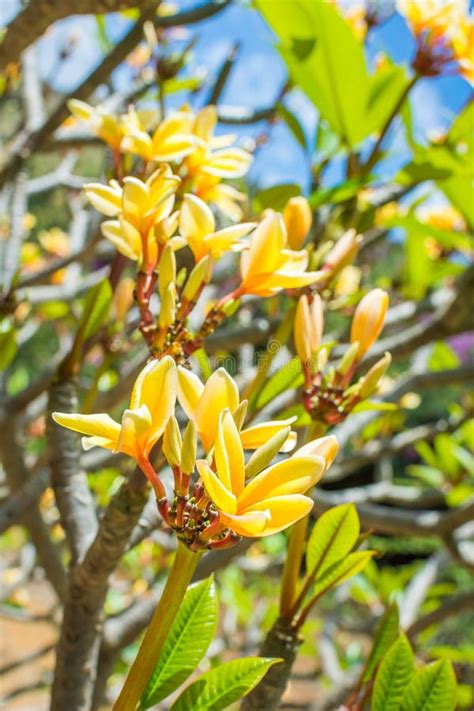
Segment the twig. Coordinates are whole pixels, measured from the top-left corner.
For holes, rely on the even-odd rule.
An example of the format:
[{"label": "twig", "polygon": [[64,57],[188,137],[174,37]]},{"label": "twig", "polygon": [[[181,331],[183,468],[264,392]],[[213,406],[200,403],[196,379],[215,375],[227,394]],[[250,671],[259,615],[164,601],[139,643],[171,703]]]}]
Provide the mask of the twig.
[{"label": "twig", "polygon": [[461,614],[468,610],[474,610],[474,595],[472,590],[459,593],[443,600],[438,608],[420,617],[409,625],[406,631],[407,635],[411,638],[415,637],[420,633],[432,625],[442,622],[449,617]]}]

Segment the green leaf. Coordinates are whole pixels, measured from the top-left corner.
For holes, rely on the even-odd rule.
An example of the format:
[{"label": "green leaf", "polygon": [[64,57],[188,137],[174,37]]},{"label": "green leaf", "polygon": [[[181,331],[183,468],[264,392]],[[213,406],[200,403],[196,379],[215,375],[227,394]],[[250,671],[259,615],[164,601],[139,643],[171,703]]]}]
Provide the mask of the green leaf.
[{"label": "green leaf", "polygon": [[386,653],[389,648],[397,638],[399,630],[399,614],[397,605],[393,604],[387,609],[378,626],[372,649],[364,669],[363,682],[369,681],[372,677],[379,663]]},{"label": "green leaf", "polygon": [[439,468],[421,464],[409,465],[406,470],[409,475],[414,477],[425,484],[434,488],[438,488],[442,486],[444,482],[444,476],[442,472]]},{"label": "green leaf", "polygon": [[154,705],[165,698],[183,683],[196,668],[204,655],[215,633],[218,612],[216,590],[214,581],[212,576],[205,580],[189,587],[170,631],[155,669],[141,700],[141,707],[145,709]]},{"label": "green leaf", "polygon": [[0,325],[0,371],[5,370],[14,358],[17,352],[18,346],[17,347],[16,331],[13,325],[9,320],[5,319]]},{"label": "green leaf", "polygon": [[261,212],[267,208],[271,208],[278,211],[282,210],[290,198],[300,195],[301,189],[299,185],[293,184],[280,184],[260,191],[256,193],[253,199],[253,205],[256,212]]},{"label": "green leaf", "polygon": [[288,109],[281,102],[277,106],[277,113],[286,123],[291,132],[301,147],[305,150],[307,149],[306,138],[303,127],[295,114]]},{"label": "green leaf", "polygon": [[368,135],[369,127],[366,114],[368,98],[368,77],[363,48],[337,9],[323,0],[281,0],[277,3],[272,0],[257,0],[257,7],[280,39],[282,44],[280,50],[288,66],[291,78],[304,91],[333,129],[349,147],[353,147]]},{"label": "green leaf", "polygon": [[289,389],[297,387],[303,382],[303,377],[301,371],[301,363],[299,358],[295,357],[287,364],[275,372],[269,379],[261,391],[257,400],[256,405],[257,410],[261,409],[281,393]]},{"label": "green leaf", "polygon": [[448,344],[443,341],[437,341],[433,345],[428,362],[428,369],[432,371],[437,371],[459,367],[460,362],[459,358],[453,349]]},{"label": "green leaf", "polygon": [[370,127],[370,131],[380,131],[385,125],[406,87],[408,80],[407,74],[405,68],[391,64],[383,69],[375,72],[370,78],[369,86],[368,109],[368,115],[367,120]]},{"label": "green leaf", "polygon": [[81,336],[82,342],[86,341],[96,333],[107,317],[109,313],[112,301],[112,291],[110,282],[106,279],[95,286],[85,297],[83,307],[83,314],[80,326]]},{"label": "green leaf", "polygon": [[372,711],[398,711],[400,702],[406,688],[414,672],[414,660],[411,647],[405,635],[401,634],[398,639],[394,642],[384,657],[376,676],[371,705]]},{"label": "green leaf", "polygon": [[453,711],[456,703],[456,680],[451,663],[446,660],[441,660],[425,666],[413,676],[406,690],[401,703],[400,711]]},{"label": "green leaf", "polygon": [[335,563],[316,579],[312,592],[312,598],[319,598],[329,590],[341,584],[361,571],[372,558],[375,555],[375,551],[369,550],[349,554],[346,558]]},{"label": "green leaf", "polygon": [[354,178],[343,182],[333,187],[324,189],[319,189],[310,195],[309,200],[311,207],[315,208],[325,204],[330,204],[335,205],[346,201],[356,196],[360,189],[364,187],[367,182],[367,178]]},{"label": "green leaf", "polygon": [[349,503],[331,508],[320,516],[313,528],[308,542],[306,554],[306,568],[310,576],[314,574],[315,568],[319,577],[335,563],[343,558],[351,551],[358,539],[360,532],[359,518],[355,506]]},{"label": "green leaf", "polygon": [[184,691],[171,707],[170,711],[212,711],[221,711],[247,694],[263,677],[270,667],[281,660],[253,657],[230,661],[218,666],[205,673],[189,686]]},{"label": "green leaf", "polygon": [[96,15],[95,20],[96,20],[97,32],[99,43],[101,49],[104,54],[108,53],[113,45],[107,34],[106,20],[104,15]]},{"label": "green leaf", "polygon": [[191,76],[187,77],[174,77],[165,81],[163,85],[164,94],[167,95],[181,91],[195,91],[200,88],[203,82],[203,78],[198,76]]}]

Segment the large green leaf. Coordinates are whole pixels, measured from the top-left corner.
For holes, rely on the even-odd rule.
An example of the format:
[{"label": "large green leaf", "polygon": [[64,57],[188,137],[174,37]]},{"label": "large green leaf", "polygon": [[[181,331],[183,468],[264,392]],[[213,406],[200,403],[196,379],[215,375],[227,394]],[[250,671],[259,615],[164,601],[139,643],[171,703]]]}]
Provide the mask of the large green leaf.
[{"label": "large green leaf", "polygon": [[316,568],[319,577],[330,567],[350,553],[359,536],[360,526],[357,511],[353,504],[344,504],[330,509],[320,516],[313,529],[307,545],[306,560],[306,568],[309,575],[313,575]]},{"label": "large green leaf", "polygon": [[367,121],[371,131],[380,131],[385,125],[392,113],[403,92],[406,88],[408,81],[406,70],[402,67],[390,63],[387,67],[376,72],[370,77],[369,86],[369,92],[367,112]]},{"label": "large green leaf", "polygon": [[372,677],[379,663],[389,648],[397,638],[399,631],[399,614],[397,605],[393,603],[387,610],[379,623],[370,655],[365,666],[363,677],[364,682],[369,681]]},{"label": "large green leaf", "polygon": [[0,371],[6,369],[8,365],[12,362],[18,350],[16,331],[14,327],[13,322],[6,318],[4,321],[0,323]]},{"label": "large green leaf", "polygon": [[281,41],[280,51],[287,63],[291,77],[304,91],[333,129],[351,149],[367,136],[370,129],[367,120],[368,89],[369,83],[363,48],[337,9],[323,0],[256,0],[256,5]]},{"label": "large green leaf", "polygon": [[303,377],[301,371],[300,358],[296,357],[287,364],[275,372],[269,379],[261,391],[256,403],[256,409],[260,410],[267,404],[280,394],[288,389],[297,387],[302,383]]},{"label": "large green leaf", "polygon": [[87,295],[84,300],[83,313],[80,329],[82,342],[93,336],[108,316],[112,301],[112,289],[109,281],[106,279],[94,287]]},{"label": "large green leaf", "polygon": [[350,553],[346,558],[335,563],[316,579],[314,586],[311,592],[312,598],[319,598],[329,590],[341,584],[363,570],[364,568],[374,555],[376,551],[368,551]]},{"label": "large green leaf", "polygon": [[413,676],[403,696],[400,711],[453,711],[456,704],[456,680],[451,663],[446,660],[441,660],[425,666]]},{"label": "large green leaf", "polygon": [[255,657],[233,660],[212,669],[201,676],[184,691],[171,707],[170,711],[221,711],[248,693],[260,680],[271,666],[280,660]]},{"label": "large green leaf", "polygon": [[261,212],[267,208],[271,208],[275,210],[281,211],[284,207],[290,198],[300,195],[301,189],[299,185],[290,183],[288,184],[281,184],[267,188],[256,193],[253,199],[253,206],[256,212]]},{"label": "large green leaf", "polygon": [[394,642],[384,657],[376,676],[371,705],[372,711],[398,711],[401,699],[414,672],[414,660],[411,647],[405,635],[401,634],[398,639]]},{"label": "large green leaf", "polygon": [[183,683],[195,669],[204,655],[213,637],[216,627],[218,610],[215,585],[212,576],[207,579],[190,587],[187,591],[182,604],[168,636],[157,664],[141,700],[141,708],[149,708],[165,698]]}]

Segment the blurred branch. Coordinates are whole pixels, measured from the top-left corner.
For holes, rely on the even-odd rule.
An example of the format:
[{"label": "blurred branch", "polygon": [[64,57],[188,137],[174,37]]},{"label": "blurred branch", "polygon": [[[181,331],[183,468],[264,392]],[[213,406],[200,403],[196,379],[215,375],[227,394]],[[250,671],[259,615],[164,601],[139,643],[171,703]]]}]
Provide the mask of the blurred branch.
[{"label": "blurred branch", "polygon": [[221,96],[231,72],[234,66],[238,53],[240,47],[239,43],[234,43],[231,49],[221,67],[218,73],[207,102],[208,105],[216,105],[218,102]]},{"label": "blurred branch", "polygon": [[97,523],[94,499],[89,488],[86,474],[80,463],[80,437],[74,432],[58,425],[50,418],[53,411],[68,413],[78,412],[76,384],[70,379],[56,376],[50,387],[46,427],[51,473],[51,483],[61,518],[61,523],[67,537],[73,565],[83,558],[97,530]]},{"label": "blurred branch", "polygon": [[25,237],[25,231],[23,222],[24,216],[27,212],[27,200],[25,178],[21,174],[16,181],[11,199],[10,220],[10,231],[8,239],[1,244],[1,281],[0,285],[2,300],[8,295],[16,274],[19,267],[22,243]]},{"label": "blurred branch", "polygon": [[[66,588],[66,574],[57,548],[50,538],[48,530],[43,520],[37,500],[25,512],[21,520],[27,529],[31,540],[36,549],[39,561],[45,571],[47,577],[59,598],[64,600]],[[29,481],[29,473],[27,469],[19,446],[17,442],[17,433],[18,423],[15,417],[11,417],[0,426],[0,452],[2,456],[2,461],[10,488],[14,492]]]},{"label": "blurred branch", "polygon": [[406,630],[407,635],[412,638],[431,626],[442,622],[449,617],[458,615],[469,610],[474,610],[474,595],[472,590],[468,590],[444,599],[441,603],[438,608],[422,616],[410,624]]},{"label": "blurred branch", "polygon": [[429,557],[420,570],[412,577],[404,591],[403,597],[400,606],[400,627],[407,628],[411,626],[415,620],[429,590],[435,582],[439,575],[441,570],[445,567],[449,559],[445,551],[435,553]]},{"label": "blurred branch", "polygon": [[[127,57],[130,52],[143,38],[143,25],[148,21],[153,21],[157,28],[166,28],[193,23],[212,16],[226,7],[232,0],[214,0],[191,10],[181,12],[171,16],[161,17],[156,15],[157,3],[141,3],[137,0],[98,0],[75,0],[74,5],[55,0],[52,11],[63,13],[59,16],[39,14],[33,26],[40,28],[40,35],[54,21],[71,13],[80,14],[75,5],[88,8],[87,12],[98,13],[101,7],[107,7],[109,11],[120,9],[121,1],[126,6],[143,6],[143,12],[129,31],[118,42],[80,86],[76,87],[71,93],[60,100],[59,104],[44,123],[35,132],[28,132],[18,140],[0,174],[0,187],[13,178],[32,154],[45,146],[54,132],[69,115],[68,102],[71,97],[85,101],[101,83],[107,80],[113,70]],[[39,4],[51,8],[50,4],[41,3],[37,0],[32,0],[23,12],[19,14],[7,29],[1,48],[3,58],[9,51],[18,56],[28,44],[36,38],[38,34],[31,38],[31,31],[22,37],[20,44],[10,38],[16,34],[15,20],[22,26],[25,21],[23,16],[21,22],[18,18],[26,13],[35,13],[35,6]],[[41,20],[47,22],[46,26],[41,24]],[[0,72],[3,66],[0,59]]]},{"label": "blurred branch", "polygon": [[63,711],[67,708],[90,708],[95,682],[102,627],[103,607],[110,577],[125,552],[130,535],[138,520],[148,495],[146,480],[139,470],[134,472],[111,499],[100,522],[95,538],[82,560],[72,571],[68,596],[66,601],[61,636],[58,646],[56,666],[52,695],[51,711]]},{"label": "blurred branch", "polygon": [[13,493],[9,496],[6,502],[0,506],[0,535],[12,525],[18,522],[31,507],[37,505],[38,500],[46,488],[49,484],[49,471],[46,467],[37,474],[29,479]]}]

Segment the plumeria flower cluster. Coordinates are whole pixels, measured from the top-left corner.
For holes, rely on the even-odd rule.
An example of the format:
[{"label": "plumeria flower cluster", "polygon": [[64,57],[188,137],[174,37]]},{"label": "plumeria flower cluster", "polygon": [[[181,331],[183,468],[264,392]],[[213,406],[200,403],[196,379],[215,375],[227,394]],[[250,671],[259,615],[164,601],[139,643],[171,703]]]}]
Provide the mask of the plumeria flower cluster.
[{"label": "plumeria flower cluster", "polygon": [[[323,475],[337,454],[338,444],[333,435],[310,442],[289,456],[284,456],[294,448],[296,439],[291,430],[291,421],[265,422],[244,428],[247,402],[241,402],[236,383],[224,369],[218,369],[204,385],[196,375],[176,365],[169,355],[159,360],[151,360],[140,373],[133,388],[129,408],[124,412],[120,424],[104,413],[90,415],[53,413],[53,418],[58,424],[83,434],[83,445],[86,449],[96,446],[123,453],[134,459],[154,488],[158,507],[164,519],[177,533],[179,538],[192,550],[227,547],[236,543],[242,536],[253,537],[267,536],[286,528],[310,512],[313,502],[308,492]],[[163,452],[173,472],[174,484],[172,495],[168,496],[165,487],[151,461],[152,450],[161,438]],[[174,414],[177,398],[189,419],[183,435]],[[202,449],[202,458],[197,458],[198,438]],[[278,455],[284,457],[275,463],[270,463]],[[253,450],[252,456],[246,458],[246,450]]]},{"label": "plumeria flower cluster", "polygon": [[412,31],[416,41],[416,53],[412,65],[417,73],[424,76],[435,76],[452,73],[460,74],[470,81],[474,82],[474,64],[472,50],[474,39],[474,24],[469,15],[469,8],[466,0],[398,0],[398,7],[401,13],[406,19]]},{"label": "plumeria flower cluster", "polygon": [[382,330],[388,305],[388,294],[380,289],[374,289],[364,296],[355,310],[351,325],[350,345],[341,359],[335,366],[327,364],[331,348],[321,343],[324,329],[324,316],[322,299],[317,294],[313,296],[311,302],[305,294],[300,298],[296,313],[294,335],[296,350],[301,361],[304,377],[303,404],[312,419],[325,426],[338,424],[343,421],[354,408],[373,394],[392,361],[388,352],[371,367],[369,371],[354,383],[353,378],[364,356],[377,339]]}]

